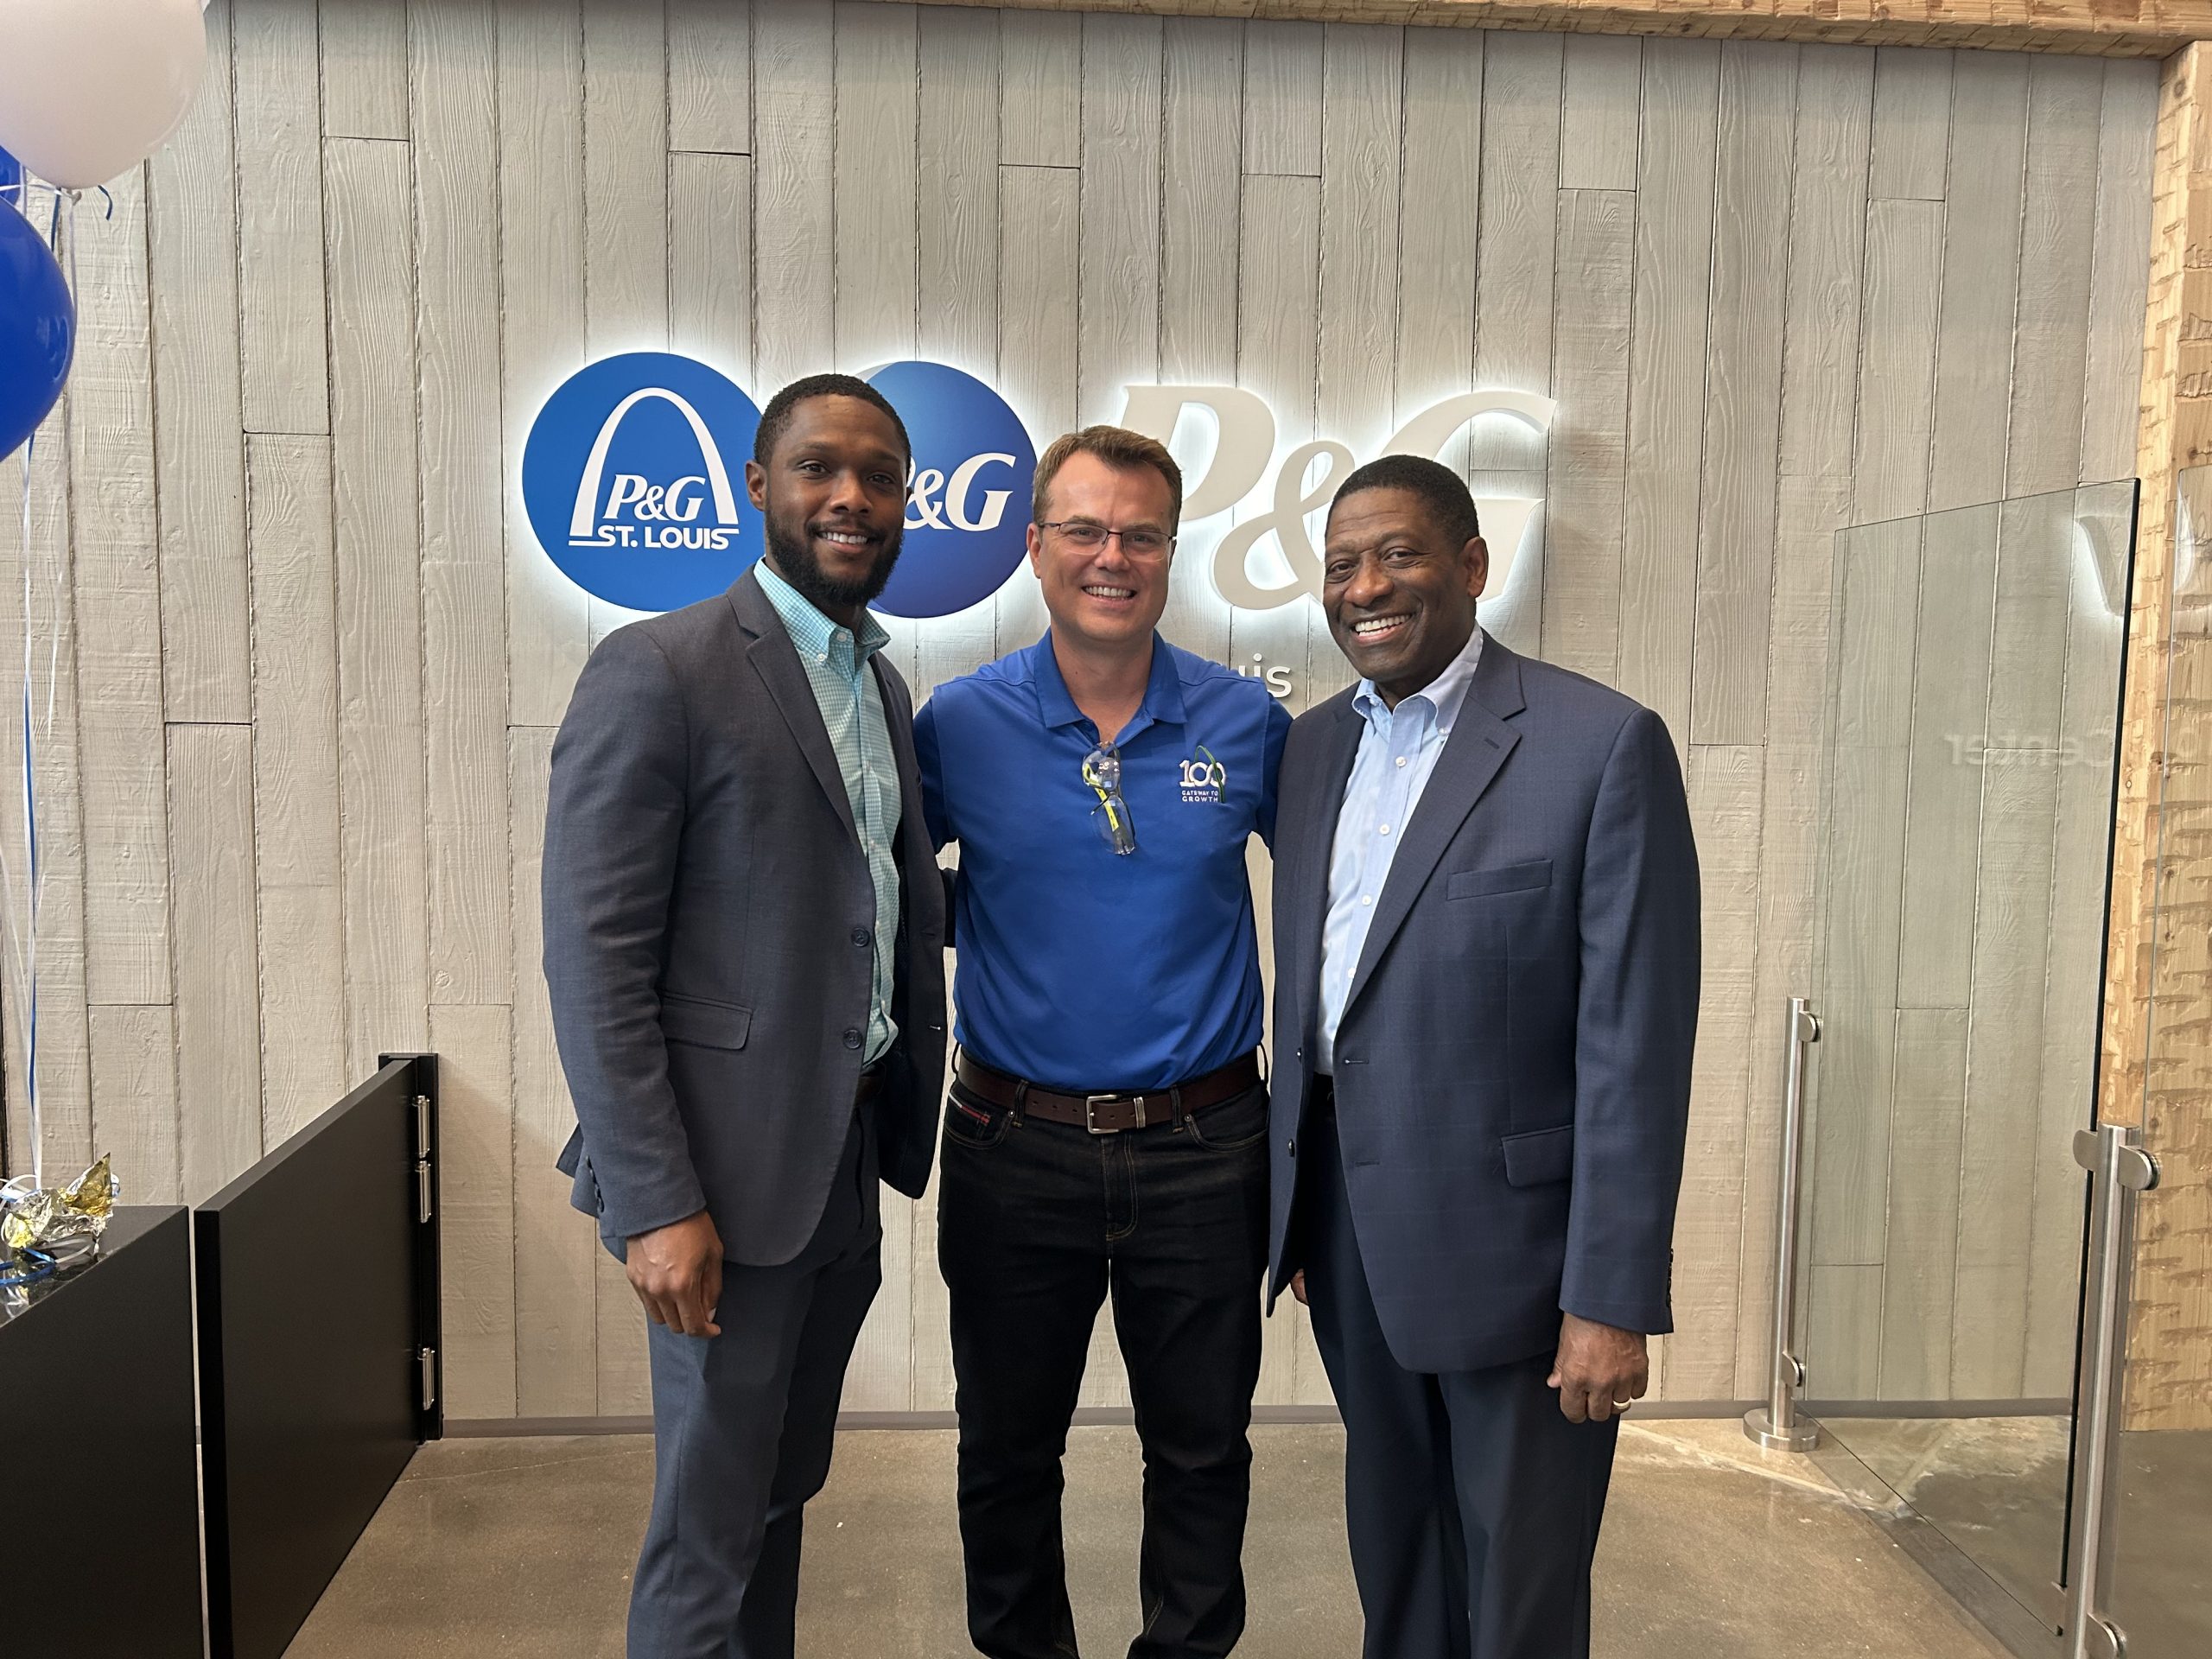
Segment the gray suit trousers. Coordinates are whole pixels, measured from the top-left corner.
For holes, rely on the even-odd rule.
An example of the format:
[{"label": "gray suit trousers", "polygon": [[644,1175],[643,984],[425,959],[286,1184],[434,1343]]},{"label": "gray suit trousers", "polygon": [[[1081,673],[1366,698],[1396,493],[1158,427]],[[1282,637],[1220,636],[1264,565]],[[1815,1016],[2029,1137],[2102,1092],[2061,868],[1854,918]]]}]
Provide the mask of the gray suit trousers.
[{"label": "gray suit trousers", "polygon": [[715,1338],[689,1338],[655,1324],[648,1328],[657,1451],[653,1503],[629,1607],[628,1659],[793,1659],[804,1505],[826,1482],[844,1372],[880,1280],[879,1174],[871,1109],[856,1111],[822,1219],[807,1245],[791,1262],[769,1268],[726,1263]]}]

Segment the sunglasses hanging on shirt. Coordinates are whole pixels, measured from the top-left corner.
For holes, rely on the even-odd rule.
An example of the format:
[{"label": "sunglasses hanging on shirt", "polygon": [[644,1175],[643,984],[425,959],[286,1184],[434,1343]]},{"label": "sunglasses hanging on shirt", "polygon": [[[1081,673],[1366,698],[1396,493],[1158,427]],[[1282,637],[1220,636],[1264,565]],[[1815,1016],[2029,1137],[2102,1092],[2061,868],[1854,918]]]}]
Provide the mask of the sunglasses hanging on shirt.
[{"label": "sunglasses hanging on shirt", "polygon": [[1128,806],[1121,791],[1121,756],[1112,744],[1101,744],[1084,757],[1082,765],[1082,778],[1098,797],[1098,805],[1092,810],[1091,820],[1117,855],[1132,855],[1138,849]]}]

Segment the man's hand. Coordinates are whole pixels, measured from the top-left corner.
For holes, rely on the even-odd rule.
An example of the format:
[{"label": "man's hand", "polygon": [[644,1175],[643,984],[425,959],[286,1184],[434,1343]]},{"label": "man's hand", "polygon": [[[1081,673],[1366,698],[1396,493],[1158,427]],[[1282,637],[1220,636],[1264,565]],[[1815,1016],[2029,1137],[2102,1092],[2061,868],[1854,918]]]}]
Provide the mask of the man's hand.
[{"label": "man's hand", "polygon": [[1290,1282],[1289,1287],[1296,1300],[1301,1306],[1309,1305],[1305,1273],[1301,1268],[1294,1274]]},{"label": "man's hand", "polygon": [[628,1279],[651,1319],[683,1336],[718,1337],[721,1331],[714,1320],[722,1286],[723,1245],[709,1214],[702,1211],[683,1220],[628,1239],[626,1266]]},{"label": "man's hand", "polygon": [[1561,1411],[1573,1422],[1605,1422],[1644,1395],[1649,1383],[1646,1336],[1580,1318],[1565,1313],[1555,1362],[1547,1384],[1559,1390]]}]

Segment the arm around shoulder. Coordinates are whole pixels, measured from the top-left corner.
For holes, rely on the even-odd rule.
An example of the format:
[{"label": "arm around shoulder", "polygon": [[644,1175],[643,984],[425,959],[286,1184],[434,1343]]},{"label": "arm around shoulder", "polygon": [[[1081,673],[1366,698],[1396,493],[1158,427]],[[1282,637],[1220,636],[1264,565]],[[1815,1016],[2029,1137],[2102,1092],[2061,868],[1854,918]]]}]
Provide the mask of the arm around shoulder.
[{"label": "arm around shoulder", "polygon": [[[938,722],[938,698],[934,696],[915,713],[913,728],[917,768],[922,791],[925,817],[932,847],[940,851],[957,838],[950,826],[942,770],[942,754]],[[946,950],[955,949],[957,875],[954,868],[939,868],[945,919],[944,941]]]}]

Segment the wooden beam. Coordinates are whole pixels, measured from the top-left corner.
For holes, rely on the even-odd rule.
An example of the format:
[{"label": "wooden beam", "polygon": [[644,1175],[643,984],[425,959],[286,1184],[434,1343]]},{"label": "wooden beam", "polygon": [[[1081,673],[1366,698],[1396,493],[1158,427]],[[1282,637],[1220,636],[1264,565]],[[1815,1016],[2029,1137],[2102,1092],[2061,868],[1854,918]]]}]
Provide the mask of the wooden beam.
[{"label": "wooden beam", "polygon": [[2100,1101],[2105,1121],[2141,1124],[2163,1170],[2160,1187],[2144,1200],[2139,1237],[2128,1407],[2133,1427],[2212,1427],[2212,756],[2205,741],[2212,704],[2212,473],[2191,473],[2212,463],[2212,45],[2196,44],[2168,59],[2162,79],[2138,463],[2142,488],[2121,728]]},{"label": "wooden beam", "polygon": [[1128,12],[1621,35],[1790,39],[1872,45],[1913,45],[2129,57],[2163,56],[2212,35],[2212,0],[1007,0],[1012,9]]}]

